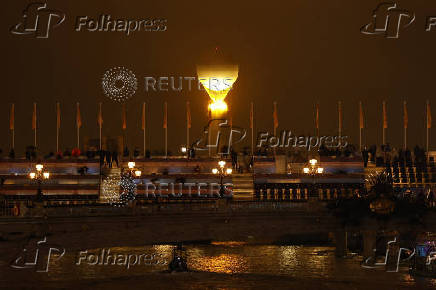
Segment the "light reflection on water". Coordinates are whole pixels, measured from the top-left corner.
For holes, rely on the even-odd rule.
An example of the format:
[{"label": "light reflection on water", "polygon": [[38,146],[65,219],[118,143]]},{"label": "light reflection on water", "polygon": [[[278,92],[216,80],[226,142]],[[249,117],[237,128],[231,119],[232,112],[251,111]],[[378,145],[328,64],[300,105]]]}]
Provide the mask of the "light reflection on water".
[{"label": "light reflection on water", "polygon": [[[387,273],[382,270],[363,269],[360,265],[362,257],[356,256],[345,258],[335,258],[334,247],[290,246],[264,245],[249,245],[244,243],[230,242],[215,242],[209,245],[185,245],[188,267],[194,271],[221,273],[228,274],[281,275],[301,279],[328,279],[344,281],[363,282],[367,283],[368,279],[376,281],[384,280],[399,282],[405,286],[414,286],[420,280],[409,275],[406,267],[402,267],[399,273]],[[80,251],[69,251],[59,260],[54,259],[50,264],[48,273],[36,273],[32,271],[21,272],[17,271],[11,272],[10,279],[20,279],[19,275],[26,275],[26,279],[36,279],[46,281],[69,281],[79,279],[109,279],[140,276],[146,273],[167,271],[167,264],[171,259],[174,246],[170,245],[154,245],[139,247],[111,247],[110,252],[122,255],[138,255],[145,254],[158,256],[167,263],[163,264],[147,264],[135,265],[128,268],[124,265],[90,265],[86,263],[76,265],[79,259]],[[429,285],[436,286],[436,279],[425,279],[423,283],[427,286]],[[100,254],[103,249],[88,249],[88,253]]]}]

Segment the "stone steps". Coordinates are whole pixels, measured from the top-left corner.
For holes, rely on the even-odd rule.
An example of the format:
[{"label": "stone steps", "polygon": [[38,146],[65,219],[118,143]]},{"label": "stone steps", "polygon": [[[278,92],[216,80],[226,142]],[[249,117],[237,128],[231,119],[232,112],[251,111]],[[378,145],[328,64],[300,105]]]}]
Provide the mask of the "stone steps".
[{"label": "stone steps", "polygon": [[253,196],[254,190],[254,186],[253,175],[250,173],[246,173],[242,174],[232,174],[233,192],[234,196],[232,197],[236,200],[251,200]]}]

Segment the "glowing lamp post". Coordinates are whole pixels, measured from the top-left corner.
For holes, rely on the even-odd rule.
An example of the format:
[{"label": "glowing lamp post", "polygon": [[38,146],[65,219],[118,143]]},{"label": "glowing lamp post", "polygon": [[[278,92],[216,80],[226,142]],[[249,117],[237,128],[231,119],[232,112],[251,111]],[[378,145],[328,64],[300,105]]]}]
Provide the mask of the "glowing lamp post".
[{"label": "glowing lamp post", "polygon": [[303,168],[303,173],[312,175],[313,176],[318,175],[316,174],[321,174],[324,172],[324,168],[317,166],[318,161],[316,159],[313,159],[309,160],[309,165],[310,166]]},{"label": "glowing lamp post", "polygon": [[313,186],[312,187],[314,192],[315,188],[315,178],[317,175],[321,175],[324,171],[324,168],[319,166],[318,167],[318,162],[316,159],[313,159],[309,160],[309,166],[304,168],[303,169],[303,173],[312,176],[312,182]]},{"label": "glowing lamp post", "polygon": [[220,160],[218,163],[218,168],[214,168],[212,169],[212,173],[216,175],[219,175],[220,179],[220,188],[219,192],[221,197],[225,196],[225,190],[223,182],[224,177],[232,174],[232,168],[227,168],[225,167],[226,163],[224,160]]},{"label": "glowing lamp post", "polygon": [[48,179],[50,178],[50,174],[48,171],[44,171],[44,166],[41,164],[36,164],[35,169],[37,170],[35,171],[30,172],[29,177],[32,180],[36,180],[38,185],[37,192],[37,200],[42,200],[43,194],[41,186],[43,180]]},{"label": "glowing lamp post", "polygon": [[190,148],[187,146],[183,145],[180,147],[180,151],[185,158],[189,158],[190,156]]},{"label": "glowing lamp post", "polygon": [[131,161],[129,162],[128,163],[129,172],[130,176],[135,175],[133,176],[140,177],[142,175],[142,171],[136,168],[135,169],[136,163],[132,161]]}]

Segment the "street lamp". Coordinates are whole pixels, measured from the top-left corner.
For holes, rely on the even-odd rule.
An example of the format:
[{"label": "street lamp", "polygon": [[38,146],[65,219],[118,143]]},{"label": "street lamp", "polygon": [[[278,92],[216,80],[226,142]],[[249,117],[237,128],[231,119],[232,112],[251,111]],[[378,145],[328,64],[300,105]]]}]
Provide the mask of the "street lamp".
[{"label": "street lamp", "polygon": [[29,178],[32,180],[36,180],[38,185],[37,194],[37,198],[38,200],[42,200],[43,195],[41,187],[42,182],[44,179],[48,179],[50,178],[50,174],[48,171],[44,171],[44,166],[41,164],[36,164],[36,167],[35,165],[36,172],[30,172],[29,174]]},{"label": "street lamp", "polygon": [[304,168],[303,169],[303,173],[313,175],[311,176],[315,176],[317,174],[321,174],[324,172],[324,168],[321,167],[317,165],[318,163],[319,162],[315,159],[311,159],[310,161],[309,159],[309,166]]},{"label": "street lamp", "polygon": [[184,145],[183,144],[180,148],[180,151],[185,158],[189,158],[191,157],[190,154],[190,148],[188,146]]},{"label": "street lamp", "polygon": [[136,168],[135,169],[136,163],[132,161],[131,161],[129,162],[128,163],[129,172],[130,176],[134,175],[136,177],[140,177],[142,175],[142,171]]},{"label": "street lamp", "polygon": [[220,160],[218,163],[218,168],[214,168],[212,169],[212,173],[216,175],[219,175],[220,179],[220,188],[219,192],[221,197],[223,197],[225,194],[225,188],[223,182],[224,177],[232,174],[232,168],[227,168],[225,167],[226,163],[224,160]]},{"label": "street lamp", "polygon": [[318,160],[313,158],[309,160],[309,166],[303,168],[303,173],[306,174],[311,175],[312,177],[312,191],[316,190],[315,189],[315,176],[322,174],[324,172],[324,168],[319,166],[318,164]]}]

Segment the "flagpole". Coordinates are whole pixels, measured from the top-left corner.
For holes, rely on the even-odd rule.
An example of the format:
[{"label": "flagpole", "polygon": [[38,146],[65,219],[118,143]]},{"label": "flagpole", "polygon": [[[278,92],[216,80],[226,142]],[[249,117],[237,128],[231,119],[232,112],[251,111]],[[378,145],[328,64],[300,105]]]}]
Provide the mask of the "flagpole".
[{"label": "flagpole", "polygon": [[99,148],[101,152],[102,149],[102,127],[100,124],[99,129]]},{"label": "flagpole", "polygon": [[56,152],[59,152],[59,128],[57,125],[56,134]]},{"label": "flagpole", "polygon": [[164,121],[165,127],[164,125],[165,133],[165,158],[169,157],[168,156],[168,142],[167,137],[168,139],[167,130],[168,125],[167,120],[168,116],[167,107],[167,102],[165,102],[164,105]]},{"label": "flagpole", "polygon": [[341,139],[342,133],[342,104],[340,100],[338,103],[338,135],[339,139]]},{"label": "flagpole", "polygon": [[37,107],[36,103],[35,102],[34,105],[34,124],[35,122],[34,127],[34,147],[37,148],[37,115],[36,117],[37,113],[36,109]]},{"label": "flagpole", "polygon": [[190,144],[189,143],[189,131],[190,123],[189,125],[190,119],[189,121],[190,115],[189,100],[187,103],[186,110],[187,108],[186,123],[186,131],[187,129],[186,134],[187,137],[186,142],[186,148],[189,148]]},{"label": "flagpole", "polygon": [[362,152],[362,138],[363,120],[363,112],[362,103],[363,102],[359,101],[359,152]]},{"label": "flagpole", "polygon": [[143,137],[143,155],[145,159],[146,153],[146,123],[145,116],[146,118],[145,109],[145,102],[143,102],[142,111],[142,123]]},{"label": "flagpole", "polygon": [[56,105],[56,155],[58,151],[59,153],[59,102],[57,102]]},{"label": "flagpole", "polygon": [[102,148],[102,104],[100,101],[99,106],[99,117],[98,115],[99,121],[99,149],[101,152]]},{"label": "flagpole", "polygon": [[165,128],[165,158],[167,158],[168,149],[167,146],[168,148],[167,139],[167,128]]},{"label": "flagpole", "polygon": [[403,149],[406,150],[407,146],[407,136],[408,120],[407,105],[406,101],[404,101],[403,104],[403,123],[404,134]]},{"label": "flagpole", "polygon": [[[276,115],[277,114],[276,109],[276,102],[273,103],[274,109],[273,124],[273,134],[276,138],[276,123],[275,118],[277,118]],[[274,146],[273,150],[274,158],[276,155],[276,149]]]},{"label": "flagpole", "polygon": [[[77,105],[76,112],[76,120],[77,136],[77,149],[81,148],[80,147],[80,134],[79,117],[79,104],[77,101],[76,107]],[[80,121],[81,123],[81,120]]]},{"label": "flagpole", "polygon": [[186,146],[188,149],[189,145],[189,131],[188,120],[187,123],[187,135]]},{"label": "flagpole", "polygon": [[387,119],[386,104],[384,100],[382,104],[383,108],[383,122],[382,139],[382,145],[385,145],[386,143],[386,131],[387,123]]},{"label": "flagpole", "polygon": [[429,160],[429,129],[430,125],[429,114],[429,102],[427,99],[426,106],[426,147],[427,157]]},{"label": "flagpole", "polygon": [[404,149],[405,151],[407,147],[407,128],[404,128],[404,147],[403,145]]},{"label": "flagpole", "polygon": [[15,108],[14,104],[11,105],[10,120],[10,127],[12,135],[12,140],[11,147],[12,151],[14,149],[15,141],[15,124],[14,126],[15,120]]},{"label": "flagpole", "polygon": [[208,156],[210,159],[211,155],[211,145],[210,147],[211,139],[211,126],[210,126],[212,119],[212,114],[210,106],[210,104],[209,102],[208,109],[208,140],[207,144],[208,150]]},{"label": "flagpole", "polygon": [[252,158],[254,155],[254,105],[252,101],[251,103],[251,107],[250,109],[251,113],[251,117],[250,121],[251,123],[251,152]]}]

